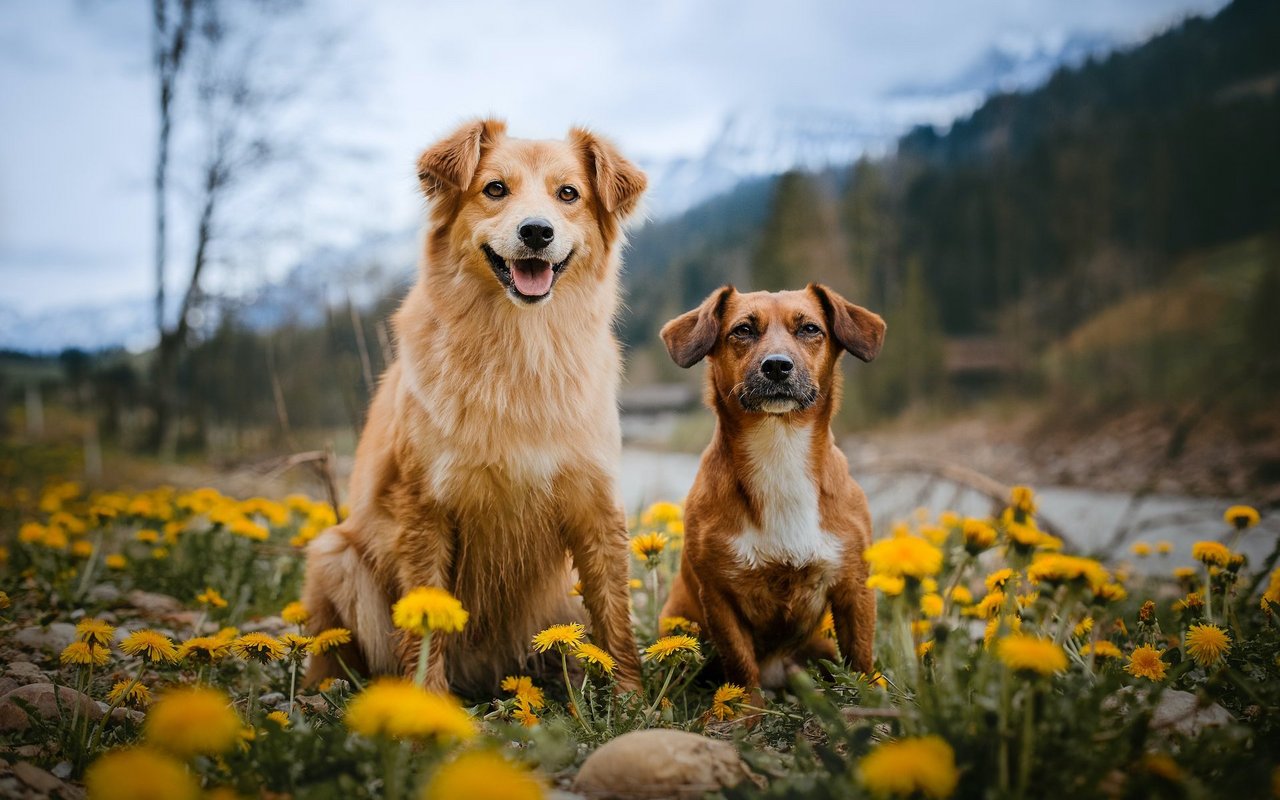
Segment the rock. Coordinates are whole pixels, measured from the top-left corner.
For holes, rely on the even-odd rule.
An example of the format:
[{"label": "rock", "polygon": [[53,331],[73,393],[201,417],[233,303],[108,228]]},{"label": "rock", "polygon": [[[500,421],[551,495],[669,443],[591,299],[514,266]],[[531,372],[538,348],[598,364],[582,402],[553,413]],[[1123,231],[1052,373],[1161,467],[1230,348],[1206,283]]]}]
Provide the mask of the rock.
[{"label": "rock", "polygon": [[61,622],[55,622],[45,626],[33,626],[21,629],[14,638],[17,643],[31,650],[59,653],[66,647],[74,641],[76,637],[75,626],[69,623]]},{"label": "rock", "polygon": [[1179,690],[1167,689],[1162,694],[1151,718],[1151,727],[1156,730],[1172,731],[1187,737],[1194,737],[1207,727],[1221,727],[1229,725],[1234,721],[1234,717],[1225,708],[1215,703],[1203,706],[1195,694]]},{"label": "rock", "polygon": [[241,626],[242,632],[264,632],[277,636],[288,631],[296,631],[296,626],[286,623],[280,616],[276,615],[248,621]]},{"label": "rock", "polygon": [[39,716],[46,719],[56,719],[59,714],[59,700],[62,712],[70,716],[78,712],[92,721],[98,720],[103,715],[96,702],[87,696],[68,687],[57,687],[57,700],[54,695],[55,687],[49,683],[36,683],[14,689],[0,699],[0,731],[22,731],[30,727],[30,720],[26,711],[17,701],[22,701],[34,709]]},{"label": "rock", "polygon": [[43,678],[44,674],[40,667],[33,663],[25,661],[16,661],[9,664],[8,668],[8,672],[12,677],[23,678],[36,677]]},{"label": "rock", "polygon": [[29,787],[37,792],[48,795],[58,791],[63,787],[63,782],[59,778],[47,771],[27,761],[22,761],[13,765],[13,773],[21,781]]},{"label": "rock", "polygon": [[641,800],[651,798],[699,798],[749,779],[751,774],[731,744],[683,731],[655,729],[631,732],[614,739],[598,749],[584,762],[572,786],[572,791],[594,800]]},{"label": "rock", "polygon": [[179,613],[185,610],[183,604],[178,599],[168,595],[137,590],[132,590],[126,596],[127,602],[135,608],[149,615],[162,616]]},{"label": "rock", "polygon": [[285,695],[280,692],[270,692],[260,696],[259,701],[262,706],[275,706],[285,702]]},{"label": "rock", "polygon": [[65,780],[70,777],[72,770],[72,766],[70,762],[66,761],[59,761],[50,771],[54,776],[60,779]]},{"label": "rock", "polygon": [[119,602],[121,595],[119,588],[112,584],[108,583],[101,583],[92,587],[87,594],[87,598],[90,602],[98,604],[107,605],[113,604]]}]

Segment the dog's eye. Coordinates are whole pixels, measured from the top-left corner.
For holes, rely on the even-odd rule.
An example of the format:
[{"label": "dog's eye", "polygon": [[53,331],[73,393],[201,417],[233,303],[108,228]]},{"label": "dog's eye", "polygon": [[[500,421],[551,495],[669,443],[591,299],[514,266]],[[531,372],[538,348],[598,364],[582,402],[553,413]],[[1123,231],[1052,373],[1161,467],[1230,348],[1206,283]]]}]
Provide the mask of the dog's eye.
[{"label": "dog's eye", "polygon": [[806,323],[800,327],[798,334],[804,336],[813,336],[820,335],[822,332],[821,328],[817,325],[813,323]]},{"label": "dog's eye", "polygon": [[570,185],[565,185],[558,190],[557,195],[560,200],[567,203],[571,203],[578,199],[579,193],[577,189]]},{"label": "dog's eye", "polygon": [[482,191],[488,196],[495,199],[505,197],[509,192],[508,188],[502,181],[494,180],[486,184]]},{"label": "dog's eye", "polygon": [[739,338],[749,338],[754,335],[754,331],[751,325],[744,323],[733,328],[730,333],[733,336]]}]

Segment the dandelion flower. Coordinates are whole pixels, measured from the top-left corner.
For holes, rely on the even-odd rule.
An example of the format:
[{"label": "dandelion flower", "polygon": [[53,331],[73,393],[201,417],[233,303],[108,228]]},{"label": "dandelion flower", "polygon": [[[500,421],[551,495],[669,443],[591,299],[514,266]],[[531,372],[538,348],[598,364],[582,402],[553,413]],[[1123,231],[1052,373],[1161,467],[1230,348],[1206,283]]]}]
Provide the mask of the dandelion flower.
[{"label": "dandelion flower", "polygon": [[281,635],[279,642],[288,650],[287,655],[292,659],[300,661],[306,655],[313,641],[313,637],[290,632]]},{"label": "dandelion flower", "polygon": [[674,635],[660,638],[646,649],[646,655],[662,663],[673,657],[696,656],[700,655],[700,649],[696,638],[684,635]]},{"label": "dandelion flower", "polygon": [[214,663],[225,655],[229,646],[225,640],[211,636],[189,638],[178,647],[177,654],[178,660],[208,665]]},{"label": "dandelion flower", "polygon": [[132,706],[136,708],[144,707],[151,702],[151,693],[148,687],[138,681],[130,680],[123,680],[115,683],[107,696],[108,703],[115,706]]},{"label": "dandelion flower", "polygon": [[1082,655],[1088,655],[1092,653],[1096,658],[1120,659],[1124,654],[1116,645],[1109,641],[1105,640],[1100,640],[1096,642],[1087,644],[1082,647],[1080,651]]},{"label": "dandelion flower", "polygon": [[641,524],[647,526],[668,525],[673,522],[682,521],[683,513],[679,505],[666,501],[655,503],[648,508],[641,517]]},{"label": "dandelion flower", "polygon": [[196,779],[183,763],[149,747],[132,747],[112,751],[100,757],[89,766],[84,777],[87,796],[99,800],[199,800],[200,789]]},{"label": "dandelion flower", "polygon": [[1135,677],[1142,677],[1156,682],[1163,681],[1165,676],[1166,666],[1161,657],[1162,652],[1149,645],[1144,645],[1135,649],[1129,657],[1129,662],[1125,668],[1127,672]]},{"label": "dandelion flower", "polygon": [[1044,676],[1049,676],[1067,670],[1067,658],[1064,649],[1050,639],[1031,635],[1015,634],[1001,639],[997,644],[997,656],[1012,670],[1023,673],[1034,673]]},{"label": "dandelion flower", "polygon": [[516,766],[494,751],[478,750],[465,753],[438,768],[424,787],[420,800],[455,800],[460,797],[472,800],[541,800],[547,796],[542,783],[528,771]]},{"label": "dandelion flower", "polygon": [[961,528],[966,550],[971,554],[975,555],[991,547],[996,542],[996,530],[988,521],[974,518],[966,518],[963,523]]},{"label": "dandelion flower", "polygon": [[700,626],[696,623],[684,617],[679,616],[661,617],[659,627],[660,635],[681,634],[697,636],[700,632]]},{"label": "dandelion flower", "polygon": [[864,551],[864,557],[873,573],[887,576],[919,579],[939,574],[942,564],[942,551],[921,537],[899,534],[882,539],[872,545]]},{"label": "dandelion flower", "polygon": [[1184,597],[1174,602],[1172,607],[1175,612],[1182,613],[1188,613],[1192,615],[1197,615],[1204,609],[1204,601],[1202,596],[1197,592],[1190,592]]},{"label": "dandelion flower", "polygon": [[584,641],[585,630],[582,624],[576,623],[569,623],[550,626],[536,635],[532,640],[533,647],[538,653],[546,652],[554,647],[563,651],[576,648]]},{"label": "dandelion flower", "polygon": [[819,632],[822,637],[833,640],[837,638],[837,634],[835,626],[833,613],[829,608],[824,614],[819,627]]},{"label": "dandelion flower", "polygon": [[669,540],[667,536],[661,533],[653,532],[638,535],[631,540],[630,545],[631,550],[637,559],[650,565],[655,564],[658,558],[664,550]]},{"label": "dandelion flower", "polygon": [[1224,521],[1233,526],[1239,531],[1257,524],[1260,520],[1260,516],[1258,511],[1252,507],[1244,505],[1235,505],[1228,508],[1224,514]]},{"label": "dandelion flower", "polygon": [[245,660],[253,660],[264,664],[282,658],[286,653],[286,647],[276,638],[262,632],[252,632],[243,635],[230,644],[230,649],[233,654]]},{"label": "dandelion flower", "polygon": [[929,593],[921,597],[920,606],[922,615],[931,618],[941,616],[944,604],[943,598],[938,593]]},{"label": "dandelion flower", "polygon": [[517,698],[515,707],[511,715],[513,720],[519,723],[525,727],[534,727],[539,724],[540,720],[531,704],[522,698]]},{"label": "dandelion flower", "polygon": [[313,638],[309,648],[312,654],[322,654],[351,642],[351,632],[344,628],[330,628],[316,634]]},{"label": "dandelion flower", "polygon": [[1191,625],[1186,634],[1186,652],[1200,666],[1206,668],[1218,662],[1231,648],[1231,638],[1223,629],[1211,624]]},{"label": "dandelion flower", "polygon": [[1268,609],[1269,604],[1280,606],[1280,568],[1273,570],[1269,577],[1268,586],[1264,592],[1261,601],[1261,605],[1264,611]]},{"label": "dandelion flower", "polygon": [[584,642],[571,652],[580,662],[589,667],[597,667],[606,674],[612,674],[615,666],[615,660],[611,655],[601,648],[591,643]]},{"label": "dandelion flower", "polygon": [[858,772],[862,783],[874,794],[901,797],[909,797],[918,794],[934,800],[950,797],[956,789],[959,777],[953,750],[948,743],[937,735],[899,740],[882,744],[858,762]]},{"label": "dandelion flower", "polygon": [[469,615],[460,602],[450,592],[438,587],[419,587],[410,591],[393,605],[392,618],[395,626],[420,636],[425,636],[429,631],[460,632],[466,625]]},{"label": "dandelion flower", "polygon": [[104,560],[105,567],[115,570],[123,570],[127,565],[127,559],[121,554],[116,553],[105,556]]},{"label": "dandelion flower", "polygon": [[1108,572],[1100,563],[1093,559],[1054,553],[1038,555],[1027,570],[1027,577],[1033,583],[1045,582],[1054,585],[1076,582],[1085,583],[1090,587],[1095,589],[1106,583],[1109,578]]},{"label": "dandelion flower", "polygon": [[529,706],[536,709],[544,707],[545,703],[543,690],[533,684],[532,679],[527,676],[508,676],[501,682],[501,689],[505,692],[511,693],[519,700],[524,702]]},{"label": "dandelion flower", "polygon": [[1011,499],[1011,507],[1015,510],[1029,516],[1035,514],[1037,510],[1037,502],[1035,498],[1034,491],[1029,487],[1022,485],[1012,487],[1010,495]]},{"label": "dandelion flower", "polygon": [[1073,635],[1078,638],[1083,637],[1090,633],[1094,627],[1095,621],[1091,616],[1087,616],[1073,627]]},{"label": "dandelion flower", "polygon": [[163,694],[148,712],[145,724],[145,737],[148,742],[184,759],[199,754],[211,755],[226,752],[237,743],[242,725],[239,717],[231,707],[231,700],[222,691],[201,687],[170,690]]},{"label": "dandelion flower", "polygon": [[965,586],[956,586],[950,592],[950,597],[953,602],[963,606],[971,605],[973,602],[973,596],[971,591]]},{"label": "dandelion flower", "polygon": [[991,619],[998,615],[1005,604],[1006,596],[1004,592],[997,590],[992,590],[974,607],[973,612],[975,615],[982,618]]},{"label": "dandelion flower", "polygon": [[877,590],[890,597],[901,595],[905,588],[905,579],[901,577],[877,574],[869,577],[866,582],[866,586],[870,589]]},{"label": "dandelion flower", "polygon": [[286,605],[281,613],[282,619],[289,624],[302,625],[308,621],[310,615],[304,604],[299,601],[295,601]]},{"label": "dandelion flower", "polygon": [[734,719],[739,712],[739,708],[746,698],[746,691],[743,687],[730,683],[726,683],[718,688],[714,694],[712,703],[711,714],[720,721]]},{"label": "dandelion flower", "polygon": [[1162,556],[1171,554],[1174,549],[1173,543],[1167,540],[1159,540],[1155,546],[1155,551]]},{"label": "dandelion flower", "polygon": [[1138,557],[1146,557],[1152,555],[1152,548],[1150,544],[1144,541],[1137,541],[1131,547],[1131,552]]},{"label": "dandelion flower", "polygon": [[112,641],[115,631],[114,627],[101,620],[89,618],[80,621],[76,626],[75,632],[78,641],[84,642],[94,647],[108,647]]},{"label": "dandelion flower", "polygon": [[1123,600],[1127,597],[1127,591],[1124,586],[1117,582],[1109,582],[1095,588],[1094,593],[1094,599],[1100,603],[1115,602],[1119,602]]},{"label": "dandelion flower", "polygon": [[165,635],[150,629],[140,629],[126,636],[120,646],[122,651],[131,656],[141,656],[145,659],[152,662],[174,662],[177,657],[177,650],[173,642]]},{"label": "dandelion flower", "polygon": [[1002,568],[991,573],[984,578],[984,585],[988,592],[998,590],[1002,590],[1008,581],[1017,574],[1010,568]]},{"label": "dandelion flower", "polygon": [[411,682],[399,679],[382,679],[373,683],[350,701],[344,720],[348,728],[367,737],[384,736],[391,738],[420,740],[431,738],[450,740],[468,740],[476,734],[474,722],[453,698],[429,692]]},{"label": "dandelion flower", "polygon": [[96,648],[87,642],[77,641],[67,646],[60,654],[60,663],[67,665],[92,666],[103,666],[109,662],[109,650],[105,648]]},{"label": "dandelion flower", "polygon": [[283,729],[289,727],[291,723],[289,716],[286,712],[277,710],[268,713],[265,717]]},{"label": "dandelion flower", "polygon": [[1227,567],[1231,561],[1232,553],[1226,546],[1217,541],[1197,541],[1192,548],[1192,557],[1196,560],[1208,565]]},{"label": "dandelion flower", "polygon": [[196,596],[196,601],[201,605],[205,605],[211,608],[223,608],[227,607],[228,603],[215,588],[207,586],[205,590]]}]

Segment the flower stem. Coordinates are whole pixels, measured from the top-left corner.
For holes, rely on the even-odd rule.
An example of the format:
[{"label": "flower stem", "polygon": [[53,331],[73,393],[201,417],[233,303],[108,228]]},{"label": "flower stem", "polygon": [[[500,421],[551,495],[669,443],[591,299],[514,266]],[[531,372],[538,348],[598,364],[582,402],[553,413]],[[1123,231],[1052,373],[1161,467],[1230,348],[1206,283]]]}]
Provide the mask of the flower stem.
[{"label": "flower stem", "polygon": [[1018,797],[1025,797],[1029,784],[1034,752],[1034,711],[1036,696],[1034,688],[1029,688],[1025,702],[1026,704],[1023,722],[1022,740],[1019,756]]},{"label": "flower stem", "polygon": [[673,667],[668,673],[652,705],[646,710],[645,714],[646,718],[653,714],[660,704],[665,694],[671,683],[676,671],[676,667]]},{"label": "flower stem", "polygon": [[419,686],[425,688],[425,682],[431,642],[431,631],[427,630],[423,636],[419,651],[417,666],[415,674],[415,683]]},{"label": "flower stem", "polygon": [[562,648],[560,652],[562,660],[562,672],[569,697],[570,709],[572,711],[577,710],[574,714],[584,731],[590,733],[590,729],[585,721],[583,709],[576,699],[572,683],[570,680],[567,668],[567,656]]}]

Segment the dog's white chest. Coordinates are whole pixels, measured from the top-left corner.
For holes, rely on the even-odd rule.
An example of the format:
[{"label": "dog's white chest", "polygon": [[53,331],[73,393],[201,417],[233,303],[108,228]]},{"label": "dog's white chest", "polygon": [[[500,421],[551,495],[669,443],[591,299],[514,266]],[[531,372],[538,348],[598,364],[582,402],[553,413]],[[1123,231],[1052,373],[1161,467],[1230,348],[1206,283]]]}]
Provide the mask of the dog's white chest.
[{"label": "dog's white chest", "polygon": [[748,488],[762,504],[760,529],[748,524],[731,543],[737,562],[750,569],[772,564],[800,567],[815,564],[836,565],[841,558],[843,546],[837,537],[821,528],[817,486],[812,470],[811,455],[812,431],[809,427],[793,428],[778,420],[770,419],[755,427],[746,442]]}]

